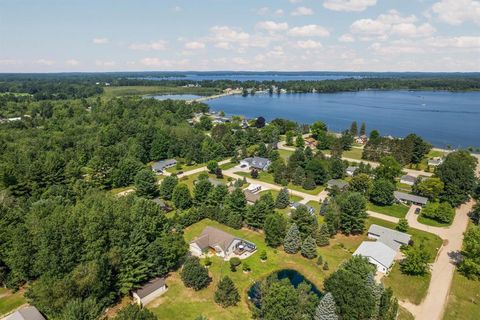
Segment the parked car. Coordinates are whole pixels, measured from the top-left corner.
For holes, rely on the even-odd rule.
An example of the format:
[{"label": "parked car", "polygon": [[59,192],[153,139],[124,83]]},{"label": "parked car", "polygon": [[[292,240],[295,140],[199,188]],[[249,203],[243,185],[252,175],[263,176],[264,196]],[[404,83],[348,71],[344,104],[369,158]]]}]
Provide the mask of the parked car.
[{"label": "parked car", "polygon": [[240,166],[240,168],[244,168],[248,166],[244,164]]},{"label": "parked car", "polygon": [[417,215],[421,212],[421,208],[417,207],[415,210],[415,214],[417,214]]}]

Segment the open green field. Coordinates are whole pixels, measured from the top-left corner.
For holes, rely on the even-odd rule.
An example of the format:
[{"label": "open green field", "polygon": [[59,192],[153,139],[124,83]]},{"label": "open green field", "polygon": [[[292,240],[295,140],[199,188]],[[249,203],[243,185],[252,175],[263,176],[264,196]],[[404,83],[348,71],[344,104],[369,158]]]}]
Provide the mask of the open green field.
[{"label": "open green field", "polygon": [[368,201],[367,206],[367,210],[373,211],[379,213],[399,218],[404,218],[406,215],[409,209],[407,206],[400,204],[395,204],[388,206],[379,206],[374,204]]},{"label": "open green field", "polygon": [[[217,257],[212,258],[213,263],[209,270],[213,280],[209,287],[197,292],[184,287],[177,272],[171,274],[167,281],[169,289],[164,295],[147,306],[150,309],[162,319],[193,319],[201,314],[209,319],[251,319],[251,312],[248,307],[247,290],[254,282],[262,279],[272,272],[286,268],[296,269],[321,290],[326,275],[334,271],[342,261],[347,260],[364,236],[350,237],[339,236],[332,240],[330,246],[318,249],[318,251],[328,263],[330,267],[330,271],[324,271],[315,263],[316,259],[310,260],[304,258],[300,255],[287,255],[281,248],[277,250],[267,247],[264,242],[264,237],[262,233],[246,229],[235,230],[207,219],[193,225],[185,230],[185,240],[190,241],[201,233],[206,226],[213,226],[255,243],[259,251],[243,261],[248,263],[252,270],[249,274],[241,272],[241,266],[237,272],[231,272],[228,263]],[[224,309],[217,305],[213,300],[213,295],[219,279],[226,275],[230,276],[238,288],[241,295],[241,302],[237,306]],[[268,258],[263,264],[258,257],[261,250],[266,250]]]},{"label": "open green field", "polygon": [[[179,180],[179,183],[183,183],[187,185],[192,193],[193,193],[195,180],[198,180],[198,176],[203,173],[207,173],[207,171],[203,171],[190,175],[181,177]],[[214,180],[220,181],[226,185],[229,183],[232,178],[226,177],[228,176],[223,176],[223,179],[217,179],[215,175],[213,174],[209,174],[209,177]]]},{"label": "open green field", "polygon": [[4,315],[13,311],[22,305],[26,303],[26,301],[24,297],[23,296],[23,291],[21,290],[14,293],[13,293],[6,289],[2,288],[0,290],[0,318],[3,314]]},{"label": "open green field", "polygon": [[206,163],[198,163],[200,164],[195,164],[191,165],[181,164],[178,166],[174,166],[166,169],[167,172],[174,174],[176,174],[180,172],[185,172],[193,170],[207,166],[206,165]]},{"label": "open green field", "polygon": [[234,163],[231,162],[227,163],[220,165],[220,168],[223,170],[227,170],[232,168],[238,165],[238,163]]},{"label": "open green field", "polygon": [[289,157],[295,152],[293,151],[288,150],[280,149],[278,151],[280,155],[280,156],[283,160],[288,161]]},{"label": "open green field", "polygon": [[396,263],[388,275],[382,279],[382,281],[386,287],[391,287],[394,292],[396,297],[401,300],[407,300],[414,304],[420,304],[422,300],[423,300],[427,293],[431,277],[430,273],[424,276],[412,276],[403,274],[400,270],[400,264]]},{"label": "open green field", "polygon": [[352,147],[351,150],[344,151],[341,157],[354,159],[358,160],[361,160],[362,158],[363,149],[359,148]]},{"label": "open green field", "polygon": [[[313,195],[317,195],[318,194],[325,189],[324,188],[323,186],[317,186],[315,189],[311,190],[307,190],[299,186],[294,185],[290,182],[287,186],[289,189],[309,194]],[[260,171],[257,179],[264,182],[277,185],[274,181],[273,175],[267,172],[261,172]],[[235,172],[235,174],[246,177],[251,178],[251,176],[249,172]]]},{"label": "open green field", "polygon": [[190,88],[178,87],[156,86],[122,86],[114,87],[116,86],[104,87],[104,96],[110,97],[119,96],[134,95],[157,94],[185,94],[208,95],[212,95],[220,92],[213,88]]},{"label": "open green field", "polygon": [[480,318],[480,281],[470,280],[459,273],[455,271],[449,295],[445,314],[443,320],[475,320]]}]

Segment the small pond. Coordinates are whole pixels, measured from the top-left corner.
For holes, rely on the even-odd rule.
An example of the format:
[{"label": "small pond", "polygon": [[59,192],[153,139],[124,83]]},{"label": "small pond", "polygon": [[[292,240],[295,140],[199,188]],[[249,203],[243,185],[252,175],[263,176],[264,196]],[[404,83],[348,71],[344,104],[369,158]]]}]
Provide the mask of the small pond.
[{"label": "small pond", "polygon": [[[299,283],[305,282],[311,286],[311,291],[321,298],[323,295],[320,290],[300,273],[298,271],[291,269],[284,269],[274,273],[269,277],[276,276],[278,280],[288,279],[292,285],[296,288],[301,284]],[[260,308],[261,302],[261,281],[257,281],[250,287],[247,293],[249,300],[256,306],[254,307]]]},{"label": "small pond", "polygon": [[144,97],[149,98],[153,98],[157,100],[169,100],[167,99],[174,100],[192,100],[197,99],[202,97],[198,95],[188,94],[160,94],[158,95],[147,95]]}]

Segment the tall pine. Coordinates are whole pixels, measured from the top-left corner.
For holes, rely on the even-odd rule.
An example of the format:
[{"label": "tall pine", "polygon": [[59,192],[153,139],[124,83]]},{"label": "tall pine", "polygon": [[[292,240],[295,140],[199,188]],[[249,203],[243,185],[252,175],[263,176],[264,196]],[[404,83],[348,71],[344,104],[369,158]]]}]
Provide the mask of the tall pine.
[{"label": "tall pine", "polygon": [[302,246],[301,247],[301,252],[302,256],[307,257],[305,258],[311,259],[315,258],[317,255],[316,247],[316,243],[314,239],[310,236],[307,236],[303,242]]},{"label": "tall pine", "polygon": [[282,188],[277,196],[275,203],[275,207],[279,209],[283,209],[287,207],[288,206],[290,202],[288,189],[286,188]]},{"label": "tall pine", "polygon": [[232,280],[227,276],[223,277],[217,285],[217,289],[214,295],[214,301],[218,304],[225,308],[226,307],[233,306],[237,304],[240,300],[240,296],[238,290],[235,286]]},{"label": "tall pine", "polygon": [[334,299],[331,293],[329,292],[325,294],[325,295],[320,301],[316,309],[315,315],[314,316],[314,320],[338,320],[339,318],[336,313],[336,304]]},{"label": "tall pine", "polygon": [[300,249],[302,243],[299,230],[296,224],[294,223],[290,227],[284,240],[284,249],[286,253],[293,254],[297,253]]}]

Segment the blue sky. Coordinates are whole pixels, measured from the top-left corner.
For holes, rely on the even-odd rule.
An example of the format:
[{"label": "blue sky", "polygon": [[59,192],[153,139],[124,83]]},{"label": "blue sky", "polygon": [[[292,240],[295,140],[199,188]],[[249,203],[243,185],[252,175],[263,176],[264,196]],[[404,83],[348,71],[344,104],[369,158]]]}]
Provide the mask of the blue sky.
[{"label": "blue sky", "polygon": [[0,72],[106,71],[179,70],[265,70],[304,71],[480,71],[480,1],[467,0],[252,0],[19,0],[0,0]]}]

